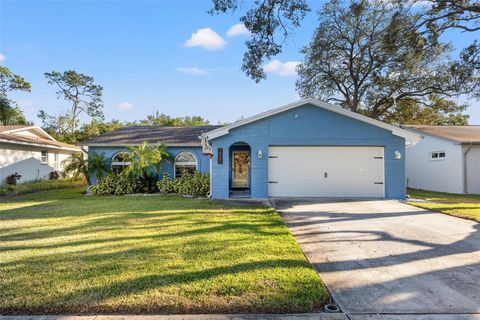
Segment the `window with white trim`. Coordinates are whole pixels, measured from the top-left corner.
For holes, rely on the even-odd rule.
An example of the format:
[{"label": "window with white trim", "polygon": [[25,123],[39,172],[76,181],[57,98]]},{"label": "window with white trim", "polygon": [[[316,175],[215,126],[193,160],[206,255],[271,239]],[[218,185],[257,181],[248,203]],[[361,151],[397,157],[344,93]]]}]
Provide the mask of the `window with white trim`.
[{"label": "window with white trim", "polygon": [[443,151],[436,151],[434,152],[430,152],[430,160],[444,160],[446,157],[446,153]]},{"label": "window with white trim", "polygon": [[46,150],[41,150],[41,163],[45,164],[48,163],[48,151]]},{"label": "window with white trim", "polygon": [[112,158],[111,164],[111,168],[112,172],[117,173],[121,173],[124,169],[130,165],[131,161],[131,155],[127,152],[117,152]]},{"label": "window with white trim", "polygon": [[181,177],[184,173],[185,172],[191,173],[195,172],[198,168],[197,159],[193,153],[184,151],[185,152],[181,152],[176,156],[174,166],[174,177],[177,178]]}]

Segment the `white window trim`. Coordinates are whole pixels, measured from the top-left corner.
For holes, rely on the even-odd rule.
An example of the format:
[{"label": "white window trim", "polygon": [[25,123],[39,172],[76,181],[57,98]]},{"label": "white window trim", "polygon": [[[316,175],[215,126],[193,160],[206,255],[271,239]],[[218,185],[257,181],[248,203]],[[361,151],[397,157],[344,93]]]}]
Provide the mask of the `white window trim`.
[{"label": "white window trim", "polygon": [[177,160],[180,155],[186,153],[190,154],[195,158],[195,162],[181,162],[182,165],[189,166],[195,166],[195,170],[198,171],[198,160],[195,154],[189,151],[181,151],[176,155],[173,168],[173,175],[175,179],[176,177],[176,172]]},{"label": "white window trim", "polygon": [[[43,164],[48,164],[49,156],[48,150],[41,150],[40,153],[40,162]],[[44,162],[43,158],[43,152],[47,153],[46,154],[45,158],[47,159]]]},{"label": "white window trim", "polygon": [[[429,157],[431,161],[441,161],[446,159],[446,153],[445,151],[433,151],[429,152]],[[433,158],[432,155],[436,153],[438,156],[437,158]],[[444,153],[445,155],[444,157],[439,157],[440,153]]]},{"label": "white window trim", "polygon": [[114,158],[118,155],[122,153],[130,154],[126,151],[121,151],[116,153],[111,157],[111,169],[113,169],[113,166],[120,166],[127,167],[132,163],[129,161],[125,162],[113,161]]}]

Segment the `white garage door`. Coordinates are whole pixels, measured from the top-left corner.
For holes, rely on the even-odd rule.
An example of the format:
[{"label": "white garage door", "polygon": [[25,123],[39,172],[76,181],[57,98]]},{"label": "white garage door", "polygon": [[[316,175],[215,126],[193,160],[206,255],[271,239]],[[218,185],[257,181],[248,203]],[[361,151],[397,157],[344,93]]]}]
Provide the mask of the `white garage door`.
[{"label": "white garage door", "polygon": [[384,152],[383,147],[315,147],[293,146],[295,147],[269,147],[269,197],[371,197],[380,198],[384,197]]}]

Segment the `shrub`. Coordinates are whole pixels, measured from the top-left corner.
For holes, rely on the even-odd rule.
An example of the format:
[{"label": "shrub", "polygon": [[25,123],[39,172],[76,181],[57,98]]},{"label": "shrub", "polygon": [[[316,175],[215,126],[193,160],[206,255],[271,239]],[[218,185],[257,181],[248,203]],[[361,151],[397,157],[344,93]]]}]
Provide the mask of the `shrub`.
[{"label": "shrub", "polygon": [[129,175],[123,174],[108,173],[108,174],[99,180],[96,185],[90,186],[89,189],[90,192],[95,195],[121,195],[130,194],[134,193],[139,192],[142,187],[141,182],[137,179]]},{"label": "shrub", "polygon": [[39,180],[26,182],[15,185],[0,186],[0,196],[4,196],[17,195],[36,192],[46,190],[67,188],[85,186],[85,181],[78,179],[64,179],[60,180]]},{"label": "shrub", "polygon": [[57,171],[54,171],[50,172],[49,176],[49,180],[58,180],[60,176],[58,172]]},{"label": "shrub", "polygon": [[184,195],[188,195],[198,197],[204,197],[208,195],[210,188],[210,183],[209,174],[197,172],[193,173],[193,174],[186,172],[180,178],[170,179],[168,175],[164,175],[162,179],[157,184],[160,192],[165,194],[172,193]]},{"label": "shrub", "polygon": [[22,176],[16,172],[12,174],[11,174],[6,177],[6,183],[9,185],[17,185],[17,182]]},{"label": "shrub", "polygon": [[160,193],[165,194],[171,194],[176,193],[176,190],[175,181],[171,179],[167,173],[164,173],[162,179],[157,182],[157,185]]}]

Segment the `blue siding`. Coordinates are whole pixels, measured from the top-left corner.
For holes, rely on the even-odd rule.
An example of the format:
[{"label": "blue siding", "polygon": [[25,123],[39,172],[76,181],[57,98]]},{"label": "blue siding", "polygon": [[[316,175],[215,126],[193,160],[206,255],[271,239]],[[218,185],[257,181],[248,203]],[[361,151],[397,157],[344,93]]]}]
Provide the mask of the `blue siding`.
[{"label": "blue siding", "polygon": [[[202,150],[201,147],[167,147],[167,152],[171,154],[174,159],[177,155],[177,154],[181,152],[186,151],[193,153],[196,157],[198,162],[198,168],[200,172],[205,173],[209,173],[209,157],[202,154]],[[117,153],[121,151],[127,151],[127,149],[122,147],[94,147],[92,145],[89,149],[89,154],[96,153],[104,153],[108,163],[108,166],[110,166],[112,157]],[[162,171],[168,173],[172,178],[174,174],[173,167],[173,163],[164,162],[161,167]],[[94,176],[91,177],[92,184],[96,184],[96,180]]]},{"label": "blue siding", "polygon": [[[248,143],[251,147],[251,198],[268,198],[268,147],[284,145],[319,145],[329,146],[333,145],[350,146],[383,146],[385,153],[385,195],[387,199],[405,199],[405,140],[384,129],[307,104],[231,130],[229,134],[210,140],[214,153],[212,172],[212,197],[217,198],[229,198],[229,177],[231,165],[231,160],[229,156],[229,147],[233,144],[240,141]],[[224,155],[223,164],[217,164],[217,151],[219,147],[223,148]],[[397,161],[394,157],[394,151],[401,151],[402,159]],[[257,155],[260,149],[264,155],[260,160]],[[294,115],[298,115],[297,120]]]}]

